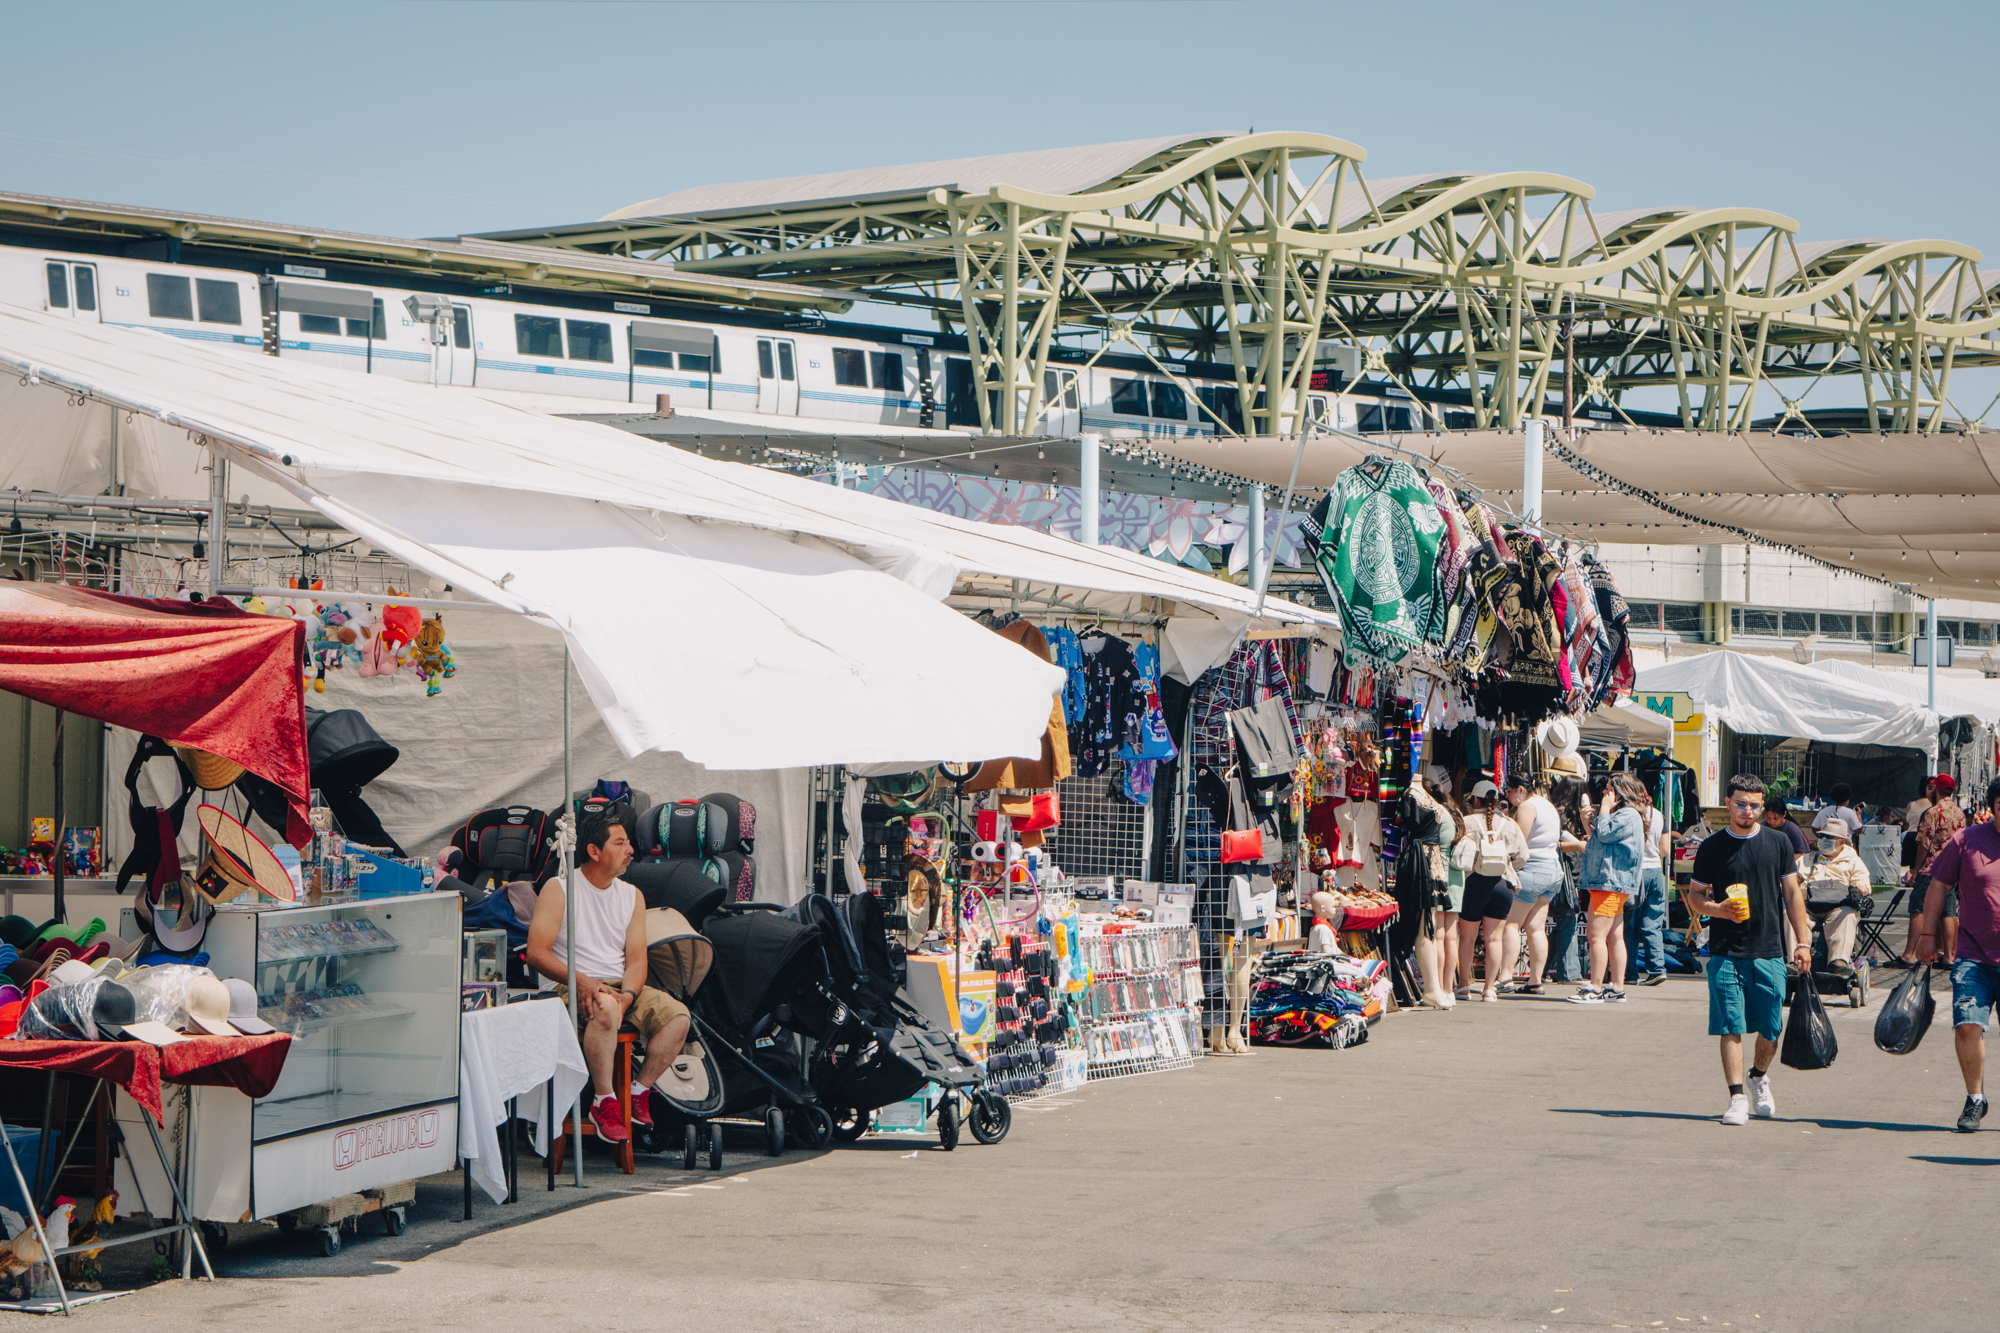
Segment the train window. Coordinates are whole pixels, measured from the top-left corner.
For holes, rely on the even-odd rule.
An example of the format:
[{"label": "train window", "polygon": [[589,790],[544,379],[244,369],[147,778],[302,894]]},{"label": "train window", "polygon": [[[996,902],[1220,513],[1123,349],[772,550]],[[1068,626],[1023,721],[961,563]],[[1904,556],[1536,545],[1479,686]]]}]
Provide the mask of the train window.
[{"label": "train window", "polygon": [[81,311],[95,311],[97,307],[95,288],[95,270],[88,265],[78,265],[74,271],[76,308]]},{"label": "train window", "polygon": [[679,368],[684,371],[703,373],[712,373],[713,361],[713,356],[682,353],[679,357]]},{"label": "train window", "polygon": [[900,354],[875,352],[869,352],[868,357],[872,382],[874,388],[900,392],[904,386],[903,360]]},{"label": "train window", "polygon": [[1111,403],[1113,412],[1127,415],[1144,416],[1149,414],[1149,409],[1146,382],[1142,380],[1113,378],[1111,382]]},{"label": "train window", "polygon": [[299,318],[301,332],[339,335],[343,332],[341,319],[334,317],[300,313]]},{"label": "train window", "polygon": [[1408,432],[1411,428],[1411,413],[1409,408],[1375,405],[1361,407],[1358,416],[1358,430],[1363,433],[1390,432]]},{"label": "train window", "polygon": [[1151,413],[1154,417],[1185,421],[1187,413],[1187,401],[1185,391],[1177,384],[1155,382],[1150,385],[1151,393]]},{"label": "train window", "polygon": [[370,321],[362,319],[346,319],[345,324],[345,334],[350,337],[366,339],[370,337],[371,331]]},{"label": "train window", "polygon": [[767,340],[758,340],[757,347],[759,377],[763,379],[775,378],[772,349],[772,343]]},{"label": "train window", "polygon": [[235,281],[200,279],[196,283],[198,315],[201,322],[237,325],[242,324],[240,291]]},{"label": "train window", "polygon": [[518,314],[514,316],[517,340],[517,352],[522,355],[561,358],[563,354],[561,328],[561,321],[548,317]]},{"label": "train window", "polygon": [[387,329],[384,302],[381,298],[374,298],[372,302],[372,323],[370,335],[374,340],[382,341],[387,339]]},{"label": "train window", "polygon": [[674,369],[674,356],[672,352],[635,347],[631,353],[634,367],[670,369]]},{"label": "train window", "polygon": [[611,327],[608,323],[570,320],[566,322],[569,345],[569,358],[602,362],[615,361]]},{"label": "train window", "polygon": [[68,309],[70,305],[67,267],[64,263],[52,262],[46,265],[48,290],[48,299],[50,307],[56,309]]},{"label": "train window", "polygon": [[453,306],[453,334],[454,346],[459,349],[467,349],[471,348],[470,313],[466,307]]},{"label": "train window", "polygon": [[1474,429],[1476,420],[1475,413],[1468,411],[1453,411],[1447,410],[1444,414],[1444,424],[1447,429],[1456,430],[1467,430]]},{"label": "train window", "polygon": [[1203,413],[1201,418],[1212,423],[1219,418],[1221,425],[1233,433],[1242,434],[1243,422],[1239,392],[1235,387],[1216,386],[1198,387],[1197,395],[1213,414]]},{"label": "train window", "polygon": [[789,341],[779,341],[777,347],[779,366],[779,378],[785,381],[793,381],[795,377],[794,345]]},{"label": "train window", "polygon": [[194,305],[190,280],[184,276],[161,274],[147,274],[147,282],[149,315],[154,318],[194,320]]},{"label": "train window", "polygon": [[836,348],[832,352],[835,384],[841,386],[868,387],[867,354],[860,349]]}]

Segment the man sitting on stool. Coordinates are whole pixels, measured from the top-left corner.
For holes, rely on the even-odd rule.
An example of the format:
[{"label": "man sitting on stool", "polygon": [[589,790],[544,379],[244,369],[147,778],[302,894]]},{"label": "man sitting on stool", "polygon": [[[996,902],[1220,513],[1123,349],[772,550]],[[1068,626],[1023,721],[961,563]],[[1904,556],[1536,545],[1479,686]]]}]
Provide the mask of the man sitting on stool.
[{"label": "man sitting on stool", "polygon": [[[578,982],[577,1016],[582,1027],[581,1042],[595,1090],[589,1115],[599,1139],[616,1144],[630,1138],[611,1076],[619,1026],[628,1020],[647,1042],[647,1054],[630,1093],[634,1121],[651,1124],[647,1093],[683,1049],[692,1021],[683,1003],[643,983],[648,971],[643,902],[635,886],[619,878],[635,856],[628,829],[607,809],[586,809],[578,821],[577,864],[582,880],[575,909]],[[558,874],[541,887],[524,957],[542,976],[541,988],[568,1002],[564,877]]]},{"label": "man sitting on stool", "polygon": [[[1828,968],[1836,974],[1853,974],[1852,956],[1858,936],[1859,908],[1871,892],[1871,879],[1865,864],[1851,846],[1851,831],[1845,820],[1836,817],[1825,820],[1819,828],[1817,856],[1804,872],[1806,901],[1810,915],[1825,913],[1822,926],[1827,943]],[[1794,939],[1788,920],[1785,929],[1787,953],[1800,943]]]}]

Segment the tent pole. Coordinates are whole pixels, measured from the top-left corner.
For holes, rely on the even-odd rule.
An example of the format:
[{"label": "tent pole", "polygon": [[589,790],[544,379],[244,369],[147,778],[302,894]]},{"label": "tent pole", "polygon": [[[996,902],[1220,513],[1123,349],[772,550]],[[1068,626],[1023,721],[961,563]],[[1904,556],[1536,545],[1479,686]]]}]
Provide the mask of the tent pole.
[{"label": "tent pole", "polygon": [[[565,876],[565,924],[567,999],[571,1029],[576,1027],[578,996],[575,937],[575,903],[578,875],[572,857],[572,864],[563,868]],[[558,810],[569,815],[573,790],[572,767],[572,721],[570,680],[571,656],[565,634],[563,670],[562,711],[563,735],[563,788]],[[572,1111],[573,1141],[571,1147],[574,1186],[583,1187],[583,1141],[584,1093],[580,1090]]]},{"label": "tent pole", "polygon": [[1080,507],[1079,542],[1093,546],[1099,543],[1099,520],[1101,500],[1099,485],[1099,458],[1100,436],[1095,433],[1085,433],[1080,438],[1079,459]]},{"label": "tent pole", "polygon": [[1524,423],[1523,489],[1521,505],[1522,516],[1528,525],[1539,528],[1543,518],[1543,441],[1544,423],[1538,419],[1530,419]]},{"label": "tent pole", "polygon": [[1261,597],[1269,572],[1265,567],[1265,494],[1263,485],[1259,484],[1250,487],[1248,511],[1248,537],[1250,549],[1249,570],[1251,584]]},{"label": "tent pole", "polygon": [[1937,706],[1936,684],[1938,641],[1938,631],[1936,601],[1931,597],[1927,602],[1927,695],[1929,708],[1935,713]]},{"label": "tent pole", "polygon": [[228,462],[220,453],[211,449],[211,477],[208,540],[206,595],[214,597],[221,587],[226,553]]},{"label": "tent pole", "polygon": [[53,874],[53,914],[57,921],[66,923],[64,835],[66,824],[65,710],[57,709],[55,715],[53,773],[54,781],[54,849],[51,857]]}]

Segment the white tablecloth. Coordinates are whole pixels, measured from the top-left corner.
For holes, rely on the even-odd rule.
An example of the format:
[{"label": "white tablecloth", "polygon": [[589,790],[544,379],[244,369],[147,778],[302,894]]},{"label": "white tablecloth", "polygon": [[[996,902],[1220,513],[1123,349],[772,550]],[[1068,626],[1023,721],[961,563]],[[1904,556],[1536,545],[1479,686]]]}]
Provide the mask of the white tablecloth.
[{"label": "white tablecloth", "polygon": [[537,1152],[546,1153],[550,1126],[542,1122],[547,1109],[546,1083],[555,1077],[555,1121],[558,1126],[589,1078],[582,1050],[562,1002],[544,999],[462,1014],[459,1151],[470,1164],[473,1177],[497,1203],[507,1198],[506,1170],[496,1128],[506,1120],[506,1099],[520,1095],[520,1116],[535,1123],[534,1142]]}]

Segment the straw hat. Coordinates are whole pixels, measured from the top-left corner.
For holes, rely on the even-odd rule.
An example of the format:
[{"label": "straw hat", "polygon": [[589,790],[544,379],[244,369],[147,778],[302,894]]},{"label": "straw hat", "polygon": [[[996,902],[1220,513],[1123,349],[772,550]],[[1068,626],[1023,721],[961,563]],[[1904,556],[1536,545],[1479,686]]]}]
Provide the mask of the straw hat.
[{"label": "straw hat", "polygon": [[1582,778],[1587,778],[1588,772],[1578,752],[1581,740],[1580,731],[1575,721],[1567,717],[1557,717],[1543,723],[1538,732],[1538,740],[1546,756],[1544,774]]},{"label": "straw hat", "polygon": [[218,905],[233,899],[248,889],[254,889],[277,901],[289,903],[296,900],[296,889],[288,872],[262,840],[219,807],[205,803],[197,807],[197,815],[209,848],[195,883],[202,895]]},{"label": "straw hat", "polygon": [[192,770],[197,787],[207,790],[221,790],[229,787],[245,772],[241,765],[190,746],[174,745],[175,749]]}]

